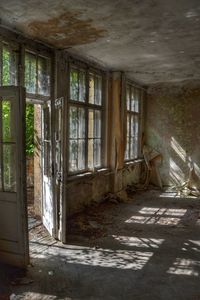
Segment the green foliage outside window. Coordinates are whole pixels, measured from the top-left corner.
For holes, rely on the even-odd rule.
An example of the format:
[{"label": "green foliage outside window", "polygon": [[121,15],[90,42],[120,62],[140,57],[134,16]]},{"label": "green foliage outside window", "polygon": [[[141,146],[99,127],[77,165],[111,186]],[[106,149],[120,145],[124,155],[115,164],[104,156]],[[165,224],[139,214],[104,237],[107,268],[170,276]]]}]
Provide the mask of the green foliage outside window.
[{"label": "green foliage outside window", "polygon": [[26,154],[30,156],[32,156],[34,153],[35,144],[34,141],[34,105],[32,104],[27,104],[26,107]]}]

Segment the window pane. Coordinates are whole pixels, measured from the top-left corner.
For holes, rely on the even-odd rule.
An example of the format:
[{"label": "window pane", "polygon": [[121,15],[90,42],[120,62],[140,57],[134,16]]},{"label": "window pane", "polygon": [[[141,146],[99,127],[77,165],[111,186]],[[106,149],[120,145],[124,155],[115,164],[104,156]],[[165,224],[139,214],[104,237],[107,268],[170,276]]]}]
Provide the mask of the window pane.
[{"label": "window pane", "polygon": [[3,142],[10,142],[15,140],[15,136],[14,132],[15,128],[14,124],[10,124],[12,123],[10,122],[14,120],[14,118],[11,118],[11,108],[12,110],[11,102],[9,101],[2,101],[2,126]]},{"label": "window pane", "polygon": [[135,112],[139,112],[139,90],[135,88],[132,88],[131,93],[131,111]]},{"label": "window pane", "polygon": [[97,105],[101,105],[102,103],[102,77],[97,75],[95,77],[95,104]]},{"label": "window pane", "polygon": [[36,56],[33,54],[27,52],[25,55],[25,86],[27,90],[28,94],[29,93],[35,94],[36,92]]},{"label": "window pane", "polygon": [[44,127],[44,140],[50,140],[50,134],[51,136],[50,128],[51,130],[50,117],[50,109],[47,105],[47,107],[45,107],[43,111],[44,117],[44,123],[43,121]]},{"label": "window pane", "polygon": [[15,52],[4,46],[3,48],[2,55],[2,85],[6,86],[7,85],[17,85],[17,55]]},{"label": "window pane", "polygon": [[126,90],[126,99],[127,111],[131,110],[130,109],[130,87],[128,86]]},{"label": "window pane", "polygon": [[78,108],[74,106],[70,106],[70,126],[70,133],[69,131],[70,138],[84,138],[85,136],[85,110],[82,108]]},{"label": "window pane", "polygon": [[94,167],[100,167],[101,165],[101,139],[95,139],[94,142]]},{"label": "window pane", "polygon": [[89,103],[94,104],[95,98],[95,83],[94,76],[95,75],[91,74],[89,76]]},{"label": "window pane", "polygon": [[78,108],[78,137],[81,138],[85,138],[85,109],[81,108]]},{"label": "window pane", "polygon": [[83,139],[79,139],[78,142],[78,170],[84,170],[85,168],[85,140]]},{"label": "window pane", "polygon": [[78,91],[79,87],[78,80],[78,70],[72,69],[71,68],[70,75],[70,99],[72,100],[76,100],[77,102],[78,98]]},{"label": "window pane", "polygon": [[6,191],[15,192],[16,190],[16,170],[15,161],[16,163],[15,154],[15,145],[3,145],[3,166],[4,190]]},{"label": "window pane", "polygon": [[79,101],[84,102],[85,102],[86,96],[86,76],[84,71],[80,71],[79,74]]},{"label": "window pane", "polygon": [[71,106],[70,109],[70,114],[69,118],[70,126],[69,125],[70,129],[69,134],[70,138],[77,138],[78,136],[78,108],[76,107]]},{"label": "window pane", "polygon": [[97,138],[101,138],[101,111],[95,110],[94,113],[95,118],[94,123],[94,137]]},{"label": "window pane", "polygon": [[71,172],[85,169],[85,110],[86,109],[73,106],[71,106],[70,109],[70,132],[69,137],[70,135],[69,156],[69,169]]},{"label": "window pane", "polygon": [[38,57],[38,94],[46,96],[49,96],[50,94],[50,60],[46,58],[42,57]]},{"label": "window pane", "polygon": [[88,144],[88,167],[91,169],[95,167],[100,167],[101,165],[101,111],[97,110],[89,110],[88,125],[88,139],[89,137]]},{"label": "window pane", "polygon": [[76,140],[70,140],[69,143],[69,171],[71,171],[72,172],[77,170],[78,168],[78,141]]},{"label": "window pane", "polygon": [[103,104],[102,103],[102,76],[97,75],[93,74],[90,74],[89,77],[89,103],[99,105]]},{"label": "window pane", "polygon": [[44,158],[44,175],[48,176],[49,178],[51,175],[51,151],[50,153],[51,149],[51,145],[50,141],[46,141],[48,140],[44,141],[44,154],[43,152]]}]

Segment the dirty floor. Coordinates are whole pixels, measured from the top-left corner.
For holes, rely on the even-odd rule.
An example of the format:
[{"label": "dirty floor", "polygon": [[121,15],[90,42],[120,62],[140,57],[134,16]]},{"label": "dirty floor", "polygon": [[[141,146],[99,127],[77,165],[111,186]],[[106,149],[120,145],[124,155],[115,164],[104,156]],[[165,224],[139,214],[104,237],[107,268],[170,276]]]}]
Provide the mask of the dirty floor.
[{"label": "dirty floor", "polygon": [[48,234],[39,221],[31,219],[30,228],[30,243],[31,263],[26,274],[19,270],[1,266],[0,300],[9,299],[10,295],[15,299],[57,299],[80,300],[98,299],[107,300],[115,299],[134,300],[200,300],[200,199],[175,197],[175,193],[154,191],[147,191],[131,195],[131,201],[124,203],[119,203],[113,200],[90,209],[70,220],[68,244],[64,245],[50,238]]}]

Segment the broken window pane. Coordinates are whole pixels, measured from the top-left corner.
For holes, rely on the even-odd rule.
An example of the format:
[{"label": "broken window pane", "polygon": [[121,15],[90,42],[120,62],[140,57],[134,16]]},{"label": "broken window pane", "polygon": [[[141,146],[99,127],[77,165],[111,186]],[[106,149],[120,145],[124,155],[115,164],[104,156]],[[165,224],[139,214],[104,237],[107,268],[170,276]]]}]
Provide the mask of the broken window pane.
[{"label": "broken window pane", "polygon": [[17,85],[17,56],[16,52],[13,51],[8,48],[9,47],[3,46],[2,53],[2,84],[3,86],[12,85]]},{"label": "broken window pane", "polygon": [[37,93],[36,88],[36,80],[37,76],[36,71],[36,64],[37,62],[36,57],[34,54],[27,52],[26,51],[25,58],[25,86],[28,93],[35,94]]},{"label": "broken window pane", "polygon": [[50,60],[44,57],[40,57],[39,55],[38,60],[38,94],[46,96],[49,96],[50,94]]}]

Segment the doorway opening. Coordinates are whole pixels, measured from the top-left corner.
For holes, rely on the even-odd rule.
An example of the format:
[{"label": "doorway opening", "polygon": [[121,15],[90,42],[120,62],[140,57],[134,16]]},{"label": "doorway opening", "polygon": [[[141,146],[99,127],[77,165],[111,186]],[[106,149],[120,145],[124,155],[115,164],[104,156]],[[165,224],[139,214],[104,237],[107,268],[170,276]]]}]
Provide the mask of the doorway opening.
[{"label": "doorway opening", "polygon": [[43,180],[42,175],[42,105],[27,100],[26,107],[26,162],[27,184],[27,196],[28,218],[28,225],[29,231],[36,226],[42,225],[42,184]]}]

